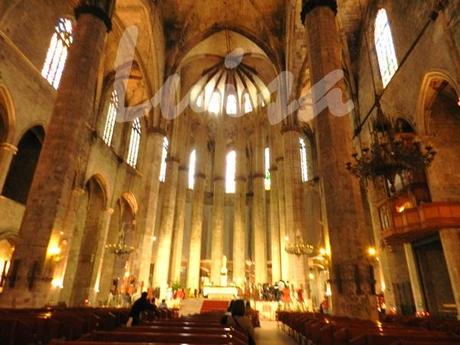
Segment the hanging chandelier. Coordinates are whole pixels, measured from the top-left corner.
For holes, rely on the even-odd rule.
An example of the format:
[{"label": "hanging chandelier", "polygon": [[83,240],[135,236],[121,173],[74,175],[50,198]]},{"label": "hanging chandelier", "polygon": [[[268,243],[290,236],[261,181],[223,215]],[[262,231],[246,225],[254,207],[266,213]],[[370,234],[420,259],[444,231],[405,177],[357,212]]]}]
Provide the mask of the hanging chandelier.
[{"label": "hanging chandelier", "polygon": [[428,145],[422,148],[422,144],[413,132],[408,133],[399,131],[391,120],[385,116],[379,104],[377,104],[377,115],[371,126],[371,145],[362,149],[361,154],[355,153],[352,156],[355,161],[346,163],[347,170],[355,176],[365,181],[383,178],[387,180],[391,191],[395,192],[395,177],[406,171],[415,171],[427,168],[432,162],[436,154],[432,146]]},{"label": "hanging chandelier", "polygon": [[120,230],[117,242],[114,244],[107,244],[105,247],[108,251],[115,255],[120,256],[125,255],[129,255],[136,249],[132,246],[130,246],[126,244],[125,239],[125,234],[124,225],[123,223],[121,230]]},{"label": "hanging chandelier", "polygon": [[302,237],[300,233],[298,232],[295,236],[294,241],[290,242],[288,242],[285,246],[285,251],[289,254],[295,255],[298,256],[305,256],[303,255],[309,256],[313,254],[314,254],[314,249],[313,245],[304,242]]}]

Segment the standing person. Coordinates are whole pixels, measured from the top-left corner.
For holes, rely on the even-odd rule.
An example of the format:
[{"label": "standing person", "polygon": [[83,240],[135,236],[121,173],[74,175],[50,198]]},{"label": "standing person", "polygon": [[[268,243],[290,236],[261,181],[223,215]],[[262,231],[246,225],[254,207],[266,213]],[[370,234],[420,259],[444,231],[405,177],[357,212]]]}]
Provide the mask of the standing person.
[{"label": "standing person", "polygon": [[156,306],[148,301],[147,296],[148,296],[147,292],[142,292],[141,297],[134,302],[132,306],[130,311],[129,316],[132,317],[132,325],[139,325],[140,323],[140,319],[141,313],[148,310],[152,310],[158,317],[159,313]]},{"label": "standing person", "polygon": [[231,315],[227,317],[225,321],[227,326],[231,326],[241,331],[248,336],[248,345],[255,345],[254,334],[254,329],[251,321],[249,317],[245,316],[245,305],[244,300],[235,300],[231,305]]}]

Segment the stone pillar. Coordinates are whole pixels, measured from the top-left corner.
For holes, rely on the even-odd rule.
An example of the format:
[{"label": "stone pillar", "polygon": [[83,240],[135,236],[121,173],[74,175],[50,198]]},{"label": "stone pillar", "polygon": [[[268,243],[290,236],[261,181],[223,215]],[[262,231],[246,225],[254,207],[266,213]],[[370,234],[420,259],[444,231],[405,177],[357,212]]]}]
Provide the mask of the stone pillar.
[{"label": "stone pillar", "polygon": [[178,155],[179,141],[183,140],[182,133],[180,129],[181,125],[180,120],[174,120],[173,136],[170,142],[169,153],[168,151],[166,178],[165,182],[162,208],[158,239],[158,248],[154,271],[154,287],[160,287],[162,296],[166,289],[168,284],[171,254],[176,198],[178,183],[179,162]]},{"label": "stone pillar", "polygon": [[422,286],[418,272],[416,260],[411,243],[404,243],[404,250],[410,279],[411,287],[414,299],[417,312],[426,312],[426,307],[424,299]]},{"label": "stone pillar", "polygon": [[[185,209],[188,184],[188,169],[191,150],[189,148],[189,140],[183,140],[180,141],[179,156],[180,163],[179,170],[175,215],[174,224],[173,247],[171,266],[171,282],[181,282],[182,261],[183,255],[183,243],[185,223]],[[185,133],[188,133],[190,129],[190,124],[186,118],[182,118],[181,121],[187,121]],[[185,138],[189,136],[185,135],[182,137]]]},{"label": "stone pillar", "polygon": [[[304,206],[303,189],[301,177],[301,172],[299,148],[299,141],[300,133],[298,127],[294,125],[288,125],[283,128],[284,157],[285,156],[284,164],[285,168],[284,175],[286,236],[288,236],[289,241],[294,241],[296,237],[305,242],[305,231],[306,231]],[[295,287],[306,286],[307,282],[306,275],[307,258],[304,256],[297,256],[289,254],[288,258],[289,266],[289,280]]]},{"label": "stone pillar", "polygon": [[161,162],[163,143],[165,132],[159,129],[153,129],[148,132],[145,156],[145,182],[143,200],[142,204],[143,212],[137,220],[139,228],[143,230],[141,241],[140,255],[138,264],[139,266],[139,281],[142,282],[144,290],[151,285],[150,278],[150,268],[152,261],[152,257],[154,234],[158,203],[158,196],[160,183],[159,176],[161,166]]},{"label": "stone pillar", "polygon": [[245,134],[241,129],[237,135],[235,151],[236,151],[236,169],[234,205],[234,216],[233,239],[233,282],[239,286],[244,285],[245,281],[246,239],[246,200],[247,172],[246,144],[245,146],[246,140]]},{"label": "stone pillar", "polygon": [[[367,244],[363,242],[362,233],[365,233],[365,221],[358,181],[345,168],[345,163],[351,159],[352,141],[351,119],[349,115],[340,117],[334,116],[328,108],[324,110],[316,108],[318,115],[314,120],[318,156],[319,174],[322,185],[331,251],[331,276],[332,302],[333,312],[338,315],[344,315],[368,319],[377,319],[377,314],[375,297],[371,295],[370,280],[368,274],[369,263],[366,257],[365,249]],[[307,32],[310,57],[309,61],[312,84],[318,83],[330,72],[341,69],[340,53],[340,41],[335,19],[336,2],[329,0],[304,1],[303,12]],[[320,98],[327,90],[314,90],[313,99]],[[340,81],[335,87],[335,92],[340,91],[344,92],[344,84]]]},{"label": "stone pillar", "polygon": [[5,143],[0,143],[0,193],[1,195],[6,178],[8,174],[10,165],[13,157],[17,152],[18,151],[17,147],[11,144],[4,142]]},{"label": "stone pillar", "polygon": [[263,284],[268,282],[267,265],[267,252],[266,223],[265,188],[264,182],[265,178],[264,151],[265,147],[264,142],[263,129],[261,124],[256,124],[254,135],[254,157],[253,192],[254,231],[254,242],[255,284]]},{"label": "stone pillar", "polygon": [[185,210],[188,181],[188,168],[184,165],[179,166],[179,172],[176,205],[176,209],[174,223],[174,227],[173,248],[171,264],[171,282],[181,282],[182,261],[183,255],[183,243],[185,223]]},{"label": "stone pillar", "polygon": [[224,239],[224,215],[225,181],[225,171],[226,155],[225,153],[226,145],[224,133],[221,124],[217,131],[215,141],[214,164],[214,185],[213,204],[211,248],[211,282],[215,285],[220,285],[220,273],[222,266]]},{"label": "stone pillar", "polygon": [[[91,280],[91,286],[92,288],[89,292],[89,300],[92,306],[97,306],[97,299],[99,291],[101,275],[102,275],[103,263],[103,258],[105,251],[106,253],[105,247],[107,243],[108,232],[109,232],[111,218],[114,211],[114,208],[107,208],[103,213],[102,217],[100,221],[100,235],[98,239],[98,245],[96,253],[94,260],[94,267],[96,268],[93,272]],[[106,298],[103,295],[102,298]]]},{"label": "stone pillar", "polygon": [[444,229],[440,231],[440,237],[448,270],[450,278],[451,284],[457,307],[457,317],[460,321],[460,229]]},{"label": "stone pillar", "polygon": [[281,279],[285,281],[289,280],[289,260],[287,252],[285,250],[287,233],[286,232],[285,198],[285,190],[284,179],[285,173],[284,164],[283,147],[284,147],[281,136],[280,131],[278,127],[273,127],[273,143],[272,147],[273,151],[273,155],[275,159],[277,168],[278,199],[279,226],[281,258]]},{"label": "stone pillar", "polygon": [[115,1],[80,1],[76,11],[77,22],[73,46],[70,47],[65,69],[61,81],[50,122],[47,127],[47,132],[30,191],[19,234],[19,241],[16,247],[6,289],[0,298],[0,306],[40,307],[47,303],[54,273],[54,265],[51,260],[52,254],[47,250],[60,241],[60,233],[63,228],[78,160],[68,157],[77,157],[85,130],[85,123],[90,121],[94,111],[94,101],[98,73],[107,30],[110,29],[110,19]]},{"label": "stone pillar", "polygon": [[208,141],[208,134],[205,127],[200,127],[196,137],[196,168],[195,181],[192,204],[190,244],[187,278],[187,287],[193,291],[195,289],[199,290],[200,286],[200,275],[201,253],[204,200],[205,178],[206,165],[208,158],[208,151],[207,147]]},{"label": "stone pillar", "polygon": [[271,183],[270,194],[270,221],[271,251],[272,272],[271,281],[273,284],[281,279],[281,258],[280,233],[279,200],[279,188],[278,169],[276,165],[273,135],[271,135],[269,144],[270,152],[270,179]]}]

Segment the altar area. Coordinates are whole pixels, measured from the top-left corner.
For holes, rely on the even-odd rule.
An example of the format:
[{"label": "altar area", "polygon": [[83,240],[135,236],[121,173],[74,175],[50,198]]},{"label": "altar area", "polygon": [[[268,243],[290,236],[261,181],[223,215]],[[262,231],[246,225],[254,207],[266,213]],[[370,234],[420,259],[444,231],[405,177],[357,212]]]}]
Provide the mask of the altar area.
[{"label": "altar area", "polygon": [[238,288],[234,286],[204,286],[203,289],[202,294],[203,292],[203,297],[210,299],[229,300],[236,299],[238,296]]}]

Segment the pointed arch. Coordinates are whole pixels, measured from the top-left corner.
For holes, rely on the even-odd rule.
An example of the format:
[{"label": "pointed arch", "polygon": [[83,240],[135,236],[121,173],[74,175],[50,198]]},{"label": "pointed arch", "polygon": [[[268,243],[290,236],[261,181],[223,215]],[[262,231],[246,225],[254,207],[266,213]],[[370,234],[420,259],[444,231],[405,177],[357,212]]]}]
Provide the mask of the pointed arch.
[{"label": "pointed arch", "polygon": [[4,85],[0,84],[0,143],[5,142],[11,143],[14,139],[16,127],[16,123],[15,108],[12,97],[8,89]]}]

